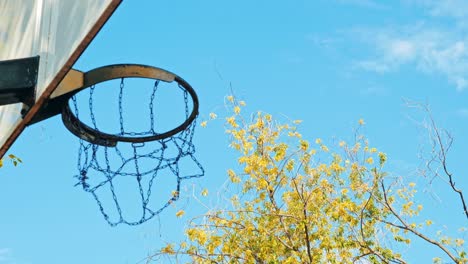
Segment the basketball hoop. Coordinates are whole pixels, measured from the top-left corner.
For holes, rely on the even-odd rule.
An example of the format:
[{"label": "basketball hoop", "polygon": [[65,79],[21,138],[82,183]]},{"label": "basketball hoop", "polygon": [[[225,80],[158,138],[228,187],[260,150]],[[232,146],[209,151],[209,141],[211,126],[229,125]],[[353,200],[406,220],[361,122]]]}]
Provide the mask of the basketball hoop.
[{"label": "basketball hoop", "polygon": [[[198,113],[199,104],[197,94],[190,84],[178,76],[162,69],[149,66],[132,64],[122,64],[101,67],[82,74],[82,86],[75,88],[61,96],[60,102],[67,101],[62,106],[62,119],[65,126],[69,131],[80,139],[80,145],[78,153],[78,185],[94,197],[106,221],[112,226],[122,223],[130,225],[138,225],[157,215],[179,198],[181,180],[204,176],[204,169],[194,156],[195,148],[192,142]],[[173,128],[165,131],[158,131],[154,107],[157,92],[162,83],[174,85],[169,89],[178,89],[182,94],[184,120]],[[127,93],[138,93],[142,91],[131,90],[127,88],[127,81],[137,78],[153,81],[149,87],[146,96],[149,102],[149,125],[145,131],[135,131],[127,127],[125,111],[129,108],[143,105],[139,99],[136,104],[124,105]],[[117,132],[111,132],[101,128],[99,124],[108,123],[109,117],[98,120],[95,107],[100,103],[95,103],[98,86],[113,80],[118,92],[116,100],[110,100],[106,97],[106,105],[113,101],[118,101],[118,115],[114,115],[106,108],[106,113],[118,118]],[[116,191],[118,180],[123,179],[132,179],[136,183],[141,208],[136,219],[130,221],[121,205],[122,200],[125,195]],[[157,178],[167,178],[168,174],[175,178],[176,184],[167,200],[156,206],[152,205],[150,197]],[[87,105],[89,117],[84,117],[77,99],[84,89],[89,89],[89,97],[84,100]],[[191,162],[191,172],[182,173],[179,163],[187,161]],[[104,188],[110,197],[104,198],[113,201],[105,205],[100,194]],[[136,111],[132,113],[138,113],[133,119],[142,119],[141,111]],[[82,118],[88,119],[87,124]],[[63,87],[58,93],[63,93]]]}]

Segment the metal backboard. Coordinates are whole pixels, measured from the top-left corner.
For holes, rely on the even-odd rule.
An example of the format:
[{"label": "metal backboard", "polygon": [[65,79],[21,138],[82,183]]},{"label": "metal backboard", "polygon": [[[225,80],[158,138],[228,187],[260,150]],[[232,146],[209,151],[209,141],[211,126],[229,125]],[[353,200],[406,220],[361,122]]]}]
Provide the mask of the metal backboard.
[{"label": "metal backboard", "polygon": [[23,118],[21,114],[22,103],[0,106],[0,158],[4,156],[9,148],[48,99],[52,93],[100,29],[109,18],[122,0],[0,0],[0,61],[16,59],[36,56],[40,56],[34,104]]}]

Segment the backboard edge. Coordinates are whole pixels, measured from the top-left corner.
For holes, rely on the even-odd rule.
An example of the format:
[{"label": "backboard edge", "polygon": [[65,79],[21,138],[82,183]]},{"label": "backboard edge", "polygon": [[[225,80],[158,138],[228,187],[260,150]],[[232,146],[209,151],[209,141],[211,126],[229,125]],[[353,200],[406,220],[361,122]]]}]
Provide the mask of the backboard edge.
[{"label": "backboard edge", "polygon": [[95,37],[123,0],[111,0],[111,2],[88,33],[77,47],[72,53],[69,59],[68,59],[55,77],[47,87],[23,119],[16,127],[0,149],[0,159],[3,157],[22,132],[23,132],[27,125],[41,108],[62,80],[78,59]]}]

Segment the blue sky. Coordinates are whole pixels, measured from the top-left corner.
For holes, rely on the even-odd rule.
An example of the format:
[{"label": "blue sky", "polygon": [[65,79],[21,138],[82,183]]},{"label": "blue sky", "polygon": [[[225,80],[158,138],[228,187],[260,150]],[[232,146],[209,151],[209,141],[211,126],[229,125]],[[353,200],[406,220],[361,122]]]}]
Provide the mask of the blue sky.
[{"label": "blue sky", "polygon": [[[421,164],[418,155],[421,149],[427,150],[427,133],[423,126],[425,116],[420,110],[405,105],[405,99],[429,104],[437,123],[450,131],[455,140],[449,158],[449,164],[461,189],[468,190],[466,171],[468,114],[468,2],[460,0],[410,0],[376,1],[368,0],[258,1],[133,1],[125,0],[73,68],[86,71],[103,65],[118,63],[138,63],[158,66],[175,72],[191,83],[197,91],[201,102],[200,119],[208,119],[209,112],[224,113],[224,97],[232,91],[248,104],[247,111],[266,111],[281,119],[302,119],[301,132],[308,139],[322,138],[325,142],[351,137],[358,120],[362,117],[366,121],[365,132],[371,144],[388,153],[389,165],[393,172],[421,184],[421,189],[438,193],[438,199],[421,192],[421,199],[438,224],[445,224],[449,233],[466,224],[455,196],[443,184],[436,182],[430,187],[414,173]],[[236,168],[235,154],[229,148],[222,122],[211,122],[207,128],[198,128],[196,134],[197,156],[207,172],[204,178],[184,182],[185,193],[180,201],[155,219],[137,227],[120,226],[112,228],[104,221],[91,197],[75,186],[77,139],[64,128],[58,116],[28,128],[9,151],[25,161],[20,167],[7,166],[0,171],[0,264],[51,263],[136,263],[164,242],[180,239],[186,219],[205,212],[199,202],[191,194],[207,187],[211,195],[200,202],[210,205],[220,205],[223,197],[227,168]],[[433,248],[416,244],[406,252],[414,263],[424,263],[432,258]],[[178,209],[187,210],[187,215],[181,219],[174,217]]]}]

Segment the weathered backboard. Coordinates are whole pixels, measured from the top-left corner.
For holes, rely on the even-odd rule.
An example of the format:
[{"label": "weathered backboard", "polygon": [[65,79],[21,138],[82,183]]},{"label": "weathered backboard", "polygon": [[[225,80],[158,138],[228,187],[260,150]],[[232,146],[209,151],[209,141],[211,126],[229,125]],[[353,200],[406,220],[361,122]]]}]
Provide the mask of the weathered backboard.
[{"label": "weathered backboard", "polygon": [[109,18],[122,0],[0,0],[0,61],[40,56],[34,104],[23,118],[21,112],[23,104],[19,103],[0,106],[0,158],[2,158],[13,143],[41,108],[58,85],[100,29]]}]

